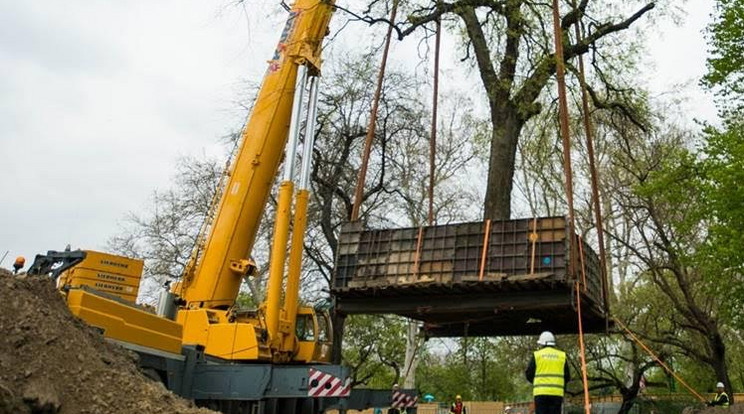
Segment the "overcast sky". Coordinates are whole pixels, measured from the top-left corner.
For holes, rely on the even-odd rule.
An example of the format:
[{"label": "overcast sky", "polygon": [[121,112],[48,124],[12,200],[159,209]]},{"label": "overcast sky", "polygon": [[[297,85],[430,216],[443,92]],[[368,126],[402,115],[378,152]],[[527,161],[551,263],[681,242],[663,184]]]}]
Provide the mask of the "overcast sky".
[{"label": "overcast sky", "polygon": [[[1,266],[9,268],[15,255],[26,255],[29,264],[35,254],[51,249],[63,249],[66,244],[87,249],[103,249],[108,238],[116,233],[126,212],[144,210],[154,189],[167,188],[177,157],[185,155],[219,155],[223,150],[217,139],[239,126],[244,118],[237,102],[245,99],[245,81],[259,82],[285,19],[277,1],[247,0],[247,8],[234,6],[229,0],[171,0],[83,1],[0,0],[0,190],[3,211],[0,215],[0,259],[9,251]],[[682,25],[662,24],[649,42],[648,84],[657,95],[684,84],[682,109],[689,117],[712,120],[716,114],[709,96],[695,85],[705,69],[705,45],[702,33],[713,7],[705,0],[688,0],[688,16]]]}]

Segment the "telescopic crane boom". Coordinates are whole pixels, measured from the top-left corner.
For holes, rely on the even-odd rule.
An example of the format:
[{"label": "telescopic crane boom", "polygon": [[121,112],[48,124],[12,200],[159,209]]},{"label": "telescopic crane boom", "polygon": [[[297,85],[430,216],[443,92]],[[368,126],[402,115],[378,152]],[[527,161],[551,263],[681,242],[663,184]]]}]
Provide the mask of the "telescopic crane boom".
[{"label": "telescopic crane boom", "polygon": [[[241,142],[204,249],[191,274],[186,274],[181,295],[189,308],[227,309],[233,305],[238,294],[241,281],[250,267],[246,261],[250,256],[267,200],[286,146],[294,106],[300,108],[294,98],[296,86],[304,87],[304,73],[318,75],[320,67],[321,43],[326,34],[332,12],[333,1],[321,0],[298,0],[293,7],[266,73],[251,116],[243,132]],[[290,146],[285,162],[292,165],[295,150]],[[285,176],[283,184],[292,180]]]},{"label": "telescopic crane boom", "polygon": [[[294,173],[305,87],[310,75],[311,95],[306,128],[303,163],[303,177],[307,176],[310,166],[314,121],[321,48],[333,10],[333,0],[298,0],[293,7],[266,73],[251,116],[243,132],[241,143],[220,200],[218,209],[203,251],[195,256],[175,292],[185,304],[178,317],[184,328],[184,343],[198,343],[206,346],[207,353],[223,358],[244,360],[269,359],[280,362],[291,360],[301,352],[295,333],[297,317],[311,318],[313,325],[327,325],[327,317],[316,314],[309,308],[298,308],[300,263],[307,202],[307,182],[300,186],[295,214],[295,224],[285,302],[282,307],[282,289],[286,263],[292,200],[294,193]],[[232,311],[243,278],[249,275],[254,266],[250,256],[271,188],[286,148],[285,171],[279,189],[276,221],[273,236],[267,298],[257,314],[243,316]],[[309,353],[324,360],[326,352],[316,349]],[[326,319],[319,323],[318,317]]]}]

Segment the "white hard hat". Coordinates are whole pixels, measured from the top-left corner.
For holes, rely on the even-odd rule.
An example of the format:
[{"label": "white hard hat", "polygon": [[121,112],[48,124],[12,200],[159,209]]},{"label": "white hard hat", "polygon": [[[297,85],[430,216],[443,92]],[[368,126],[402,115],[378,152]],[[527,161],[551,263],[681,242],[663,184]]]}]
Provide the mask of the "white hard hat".
[{"label": "white hard hat", "polygon": [[722,382],[718,382],[716,385],[717,388],[725,388],[724,384]]},{"label": "white hard hat", "polygon": [[555,345],[555,339],[554,334],[548,331],[545,331],[541,333],[537,342],[538,345],[547,346]]}]

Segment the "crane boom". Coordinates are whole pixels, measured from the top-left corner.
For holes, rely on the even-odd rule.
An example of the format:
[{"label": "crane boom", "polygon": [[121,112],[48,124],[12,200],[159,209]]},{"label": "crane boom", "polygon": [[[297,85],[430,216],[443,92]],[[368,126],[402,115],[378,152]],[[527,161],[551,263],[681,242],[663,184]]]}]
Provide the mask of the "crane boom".
[{"label": "crane boom", "polygon": [[190,308],[224,309],[232,306],[237,296],[242,279],[246,272],[246,262],[252,250],[261,218],[286,145],[299,65],[306,65],[310,71],[318,73],[320,64],[321,41],[326,34],[333,7],[333,0],[297,0],[292,9],[266,73],[250,119],[244,128],[240,146],[233,164],[202,254],[198,259],[193,273],[185,276],[180,294]]}]

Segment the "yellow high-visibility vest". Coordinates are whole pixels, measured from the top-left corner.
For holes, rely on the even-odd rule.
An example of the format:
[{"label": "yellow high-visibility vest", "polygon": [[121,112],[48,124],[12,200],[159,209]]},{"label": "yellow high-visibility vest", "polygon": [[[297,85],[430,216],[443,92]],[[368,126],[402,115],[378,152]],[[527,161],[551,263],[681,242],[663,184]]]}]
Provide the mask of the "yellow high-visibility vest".
[{"label": "yellow high-visibility vest", "polygon": [[723,393],[717,394],[714,398],[714,402],[719,402],[722,396],[726,395],[726,402],[719,406],[725,407],[729,407],[729,401],[730,401],[727,394],[725,392],[721,392]]},{"label": "yellow high-visibility vest", "polygon": [[564,369],[566,361],[566,356],[565,352],[549,347],[545,347],[535,352],[534,356],[536,364],[536,369],[533,384],[533,396],[538,396],[542,395],[563,397],[565,385],[564,373]]}]

